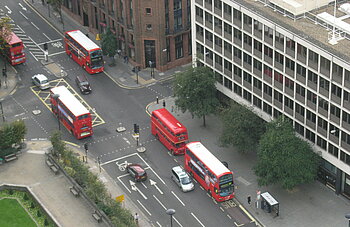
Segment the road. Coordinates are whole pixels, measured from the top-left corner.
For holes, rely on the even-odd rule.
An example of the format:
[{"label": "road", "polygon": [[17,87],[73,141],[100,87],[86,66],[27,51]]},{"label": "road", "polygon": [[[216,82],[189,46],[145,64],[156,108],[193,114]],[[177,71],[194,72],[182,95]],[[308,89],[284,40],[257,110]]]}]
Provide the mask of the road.
[{"label": "road", "polygon": [[[96,158],[101,157],[102,166],[116,182],[133,199],[134,203],[140,206],[146,216],[150,219],[153,226],[169,226],[169,216],[164,212],[170,208],[176,209],[173,226],[251,226],[250,220],[235,201],[231,201],[218,204],[195,182],[195,191],[183,193],[170,178],[171,167],[183,164],[183,156],[176,157],[171,156],[164,146],[158,142],[150,132],[150,122],[149,117],[145,110],[147,105],[155,100],[155,97],[167,97],[172,94],[171,81],[158,83],[139,89],[130,90],[117,86],[106,74],[89,75],[65,54],[63,36],[45,20],[39,16],[26,4],[7,0],[0,3],[1,13],[10,17],[14,26],[14,31],[24,42],[26,49],[27,62],[16,67],[21,80],[18,88],[15,94],[9,97],[3,102],[4,112],[8,121],[23,119],[28,127],[27,140],[46,140],[58,127],[58,122],[51,112],[48,100],[49,91],[40,91],[32,85],[30,79],[33,74],[41,73],[48,76],[52,86],[63,85],[69,88],[89,109],[97,117],[93,136],[79,141],[74,138],[65,128],[61,129],[63,139],[79,145],[86,143],[89,145],[89,155]],[[123,163],[138,163],[145,167],[148,173],[148,181],[141,183],[135,183],[122,167]],[[75,75],[87,74],[93,90],[88,96],[80,94],[74,81]],[[136,142],[132,135],[133,123],[140,124],[140,143],[148,150],[144,153],[136,153]],[[43,47],[44,42],[49,44],[49,62],[45,62]],[[116,128],[120,126],[126,127],[126,132],[116,133]],[[67,73],[67,77],[59,78],[61,70]],[[34,115],[32,110],[40,110],[40,114]]]}]

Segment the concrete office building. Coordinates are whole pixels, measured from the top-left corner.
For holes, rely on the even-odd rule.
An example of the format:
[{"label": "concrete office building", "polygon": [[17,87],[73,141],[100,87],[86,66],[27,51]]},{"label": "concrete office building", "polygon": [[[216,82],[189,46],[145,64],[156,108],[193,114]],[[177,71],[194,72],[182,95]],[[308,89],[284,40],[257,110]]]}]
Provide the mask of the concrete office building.
[{"label": "concrete office building", "polygon": [[[190,8],[190,0],[150,0],[146,1],[134,0],[63,0],[63,9],[77,21],[83,25],[88,27],[90,31],[96,34],[100,34],[104,32],[107,27],[111,27],[112,32],[116,34],[121,52],[129,57],[129,62],[142,68],[150,67],[154,67],[161,71],[164,71],[177,66],[189,63],[191,60],[191,34],[190,29],[191,25]],[[153,62],[150,66],[150,61]]]},{"label": "concrete office building", "polygon": [[251,106],[258,115],[268,121],[282,114],[291,120],[297,133],[312,144],[316,152],[321,152],[323,160],[318,173],[319,180],[339,193],[350,198],[350,63],[350,4],[345,4],[349,1],[337,1],[336,9],[333,1],[325,0],[192,0],[191,5],[193,12],[192,16],[193,58],[195,62],[211,67],[214,71],[218,82],[217,87],[222,94],[246,106]]}]

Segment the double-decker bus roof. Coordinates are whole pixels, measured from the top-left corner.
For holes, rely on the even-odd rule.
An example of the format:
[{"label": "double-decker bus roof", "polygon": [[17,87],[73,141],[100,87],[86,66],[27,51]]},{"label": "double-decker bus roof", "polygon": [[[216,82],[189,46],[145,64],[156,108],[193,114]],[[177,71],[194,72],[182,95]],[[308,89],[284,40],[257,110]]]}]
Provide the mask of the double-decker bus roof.
[{"label": "double-decker bus roof", "polygon": [[186,145],[192,152],[202,163],[206,165],[206,167],[212,171],[212,173],[218,176],[224,173],[230,172],[231,171],[209,151],[204,145],[199,142],[191,142]]},{"label": "double-decker bus roof", "polygon": [[97,49],[101,48],[91,40],[84,34],[79,30],[73,30],[71,31],[65,32],[81,45],[84,49],[88,51],[96,49]]},{"label": "double-decker bus roof", "polygon": [[174,132],[175,134],[183,132],[187,130],[185,126],[180,123],[167,109],[163,108],[162,109],[158,109],[153,111],[153,112],[160,120],[166,124],[168,128]]},{"label": "double-decker bus roof", "polygon": [[52,88],[51,91],[54,94],[58,94],[59,96],[60,101],[73,113],[76,117],[81,115],[88,114],[89,112],[82,104],[66,87],[62,86],[57,86],[59,87]]},{"label": "double-decker bus roof", "polygon": [[9,38],[8,44],[11,45],[17,43],[22,42],[20,38],[13,32],[11,32],[11,36]]}]

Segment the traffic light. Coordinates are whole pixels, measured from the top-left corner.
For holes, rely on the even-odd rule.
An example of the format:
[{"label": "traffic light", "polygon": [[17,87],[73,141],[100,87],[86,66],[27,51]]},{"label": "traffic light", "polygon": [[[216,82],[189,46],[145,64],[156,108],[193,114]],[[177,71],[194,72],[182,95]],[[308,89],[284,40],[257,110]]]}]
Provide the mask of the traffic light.
[{"label": "traffic light", "polygon": [[88,150],[88,144],[86,142],[84,145],[84,149],[87,150]]},{"label": "traffic light", "polygon": [[49,44],[45,43],[43,45],[45,51],[49,50],[48,49],[48,45]]},{"label": "traffic light", "polygon": [[2,71],[3,76],[6,77],[7,77],[7,73],[5,68],[3,68]]},{"label": "traffic light", "polygon": [[137,134],[139,133],[139,125],[135,124],[134,125],[134,133]]}]

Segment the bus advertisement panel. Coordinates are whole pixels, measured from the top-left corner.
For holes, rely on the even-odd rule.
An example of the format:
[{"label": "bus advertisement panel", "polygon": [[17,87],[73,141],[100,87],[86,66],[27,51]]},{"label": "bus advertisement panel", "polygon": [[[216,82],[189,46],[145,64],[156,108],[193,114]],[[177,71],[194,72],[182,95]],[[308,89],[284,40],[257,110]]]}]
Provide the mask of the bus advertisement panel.
[{"label": "bus advertisement panel", "polygon": [[169,111],[164,108],[153,111],[151,117],[151,129],[152,133],[160,142],[164,144],[167,149],[174,155],[179,155],[184,154],[186,144],[188,140],[188,135],[186,127],[179,122]]},{"label": "bus advertisement panel", "polygon": [[4,45],[5,54],[9,63],[14,66],[25,62],[26,60],[25,54],[24,51],[24,46],[22,41],[16,34],[12,32],[10,37],[8,39]]},{"label": "bus advertisement panel", "polygon": [[186,145],[185,158],[185,170],[191,174],[204,188],[216,201],[220,202],[228,200],[234,198],[234,190],[233,173],[220,161],[205,147],[199,142],[191,142]]},{"label": "bus advertisement panel", "polygon": [[62,86],[58,86],[50,90],[50,99],[52,111],[59,119],[62,124],[78,139],[81,139],[93,135],[92,124],[92,120],[90,112],[84,107],[81,103],[66,87]]},{"label": "bus advertisement panel", "polygon": [[65,50],[67,54],[90,74],[100,73],[104,71],[104,65],[101,48],[91,40],[84,34],[79,30],[74,30],[65,32],[65,39],[64,37],[65,45]]}]

